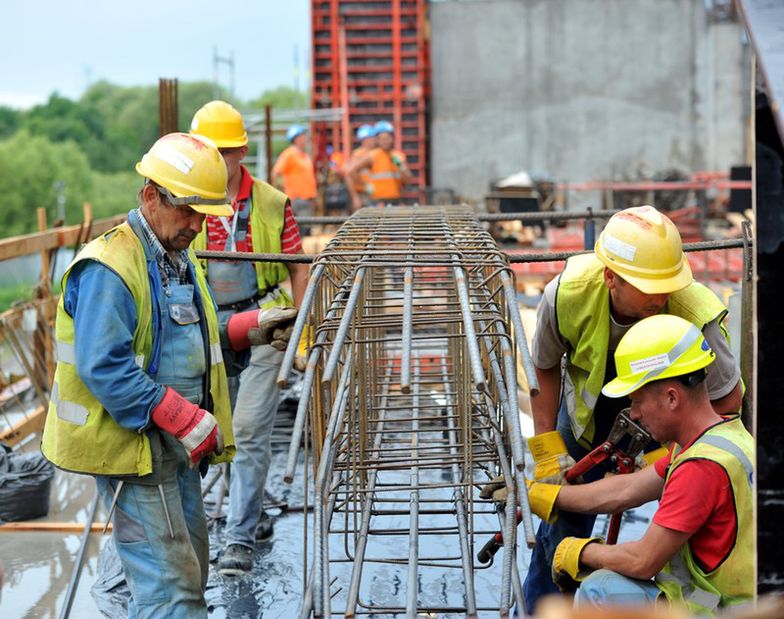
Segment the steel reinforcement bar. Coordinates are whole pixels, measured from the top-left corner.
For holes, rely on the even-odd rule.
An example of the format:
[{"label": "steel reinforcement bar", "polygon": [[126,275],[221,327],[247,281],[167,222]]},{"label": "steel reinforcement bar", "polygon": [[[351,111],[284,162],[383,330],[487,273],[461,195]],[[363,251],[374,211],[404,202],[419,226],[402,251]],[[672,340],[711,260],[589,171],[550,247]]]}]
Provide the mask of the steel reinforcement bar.
[{"label": "steel reinforcement bar", "polygon": [[[516,305],[514,278],[507,259],[473,213],[464,207],[367,208],[348,219],[316,261],[278,380],[283,385],[289,378],[301,334],[308,334],[310,342],[302,395],[290,446],[287,480],[292,478],[306,428],[314,459],[314,500],[312,568],[305,584],[301,617],[372,614],[416,616],[420,613],[508,616],[513,603],[522,608],[520,580],[516,563],[517,538],[516,511],[521,507],[524,543],[533,545],[533,526],[523,476],[525,450],[517,402],[516,357],[520,355],[531,389],[538,388]],[[500,517],[504,551],[497,563],[480,564],[475,558],[479,543],[498,530]],[[503,474],[509,498],[503,511],[478,495],[482,485]]]}]

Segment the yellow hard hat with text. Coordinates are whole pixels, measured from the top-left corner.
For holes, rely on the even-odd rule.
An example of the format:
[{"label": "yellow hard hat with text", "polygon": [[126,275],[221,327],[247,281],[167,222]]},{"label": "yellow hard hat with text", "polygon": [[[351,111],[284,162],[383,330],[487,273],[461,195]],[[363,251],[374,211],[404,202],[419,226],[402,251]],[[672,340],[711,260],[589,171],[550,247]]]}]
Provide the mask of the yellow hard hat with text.
[{"label": "yellow hard hat with text", "polygon": [[698,327],[683,318],[666,314],[661,314],[646,318],[632,326],[619,343],[614,356],[618,376],[603,387],[602,393],[608,397],[615,398],[630,394],[650,382],[689,374],[707,366],[714,360],[715,355]]},{"label": "yellow hard hat with text", "polygon": [[167,199],[174,205],[187,205],[197,212],[210,215],[229,216],[233,213],[232,205],[227,202],[227,170],[224,160],[217,148],[209,139],[184,133],[170,133],[157,140],[149,150],[136,165],[136,172],[168,191]]},{"label": "yellow hard hat with text", "polygon": [[220,100],[216,100],[203,105],[195,114],[191,123],[191,133],[207,137],[213,141],[218,148],[232,148],[244,146],[248,143],[248,139],[241,113],[228,103]]},{"label": "yellow hard hat with text", "polygon": [[626,209],[612,216],[607,223],[595,245],[595,254],[604,265],[643,293],[650,294],[671,293],[682,289],[692,283],[693,278],[690,266],[683,252],[680,234],[671,220],[653,207],[648,205]]}]

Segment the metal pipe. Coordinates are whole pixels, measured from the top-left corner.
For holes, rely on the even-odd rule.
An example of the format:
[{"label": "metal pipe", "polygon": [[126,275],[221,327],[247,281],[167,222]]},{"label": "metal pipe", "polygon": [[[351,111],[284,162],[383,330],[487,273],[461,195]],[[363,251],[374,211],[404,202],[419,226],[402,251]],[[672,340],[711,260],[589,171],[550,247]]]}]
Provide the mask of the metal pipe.
[{"label": "metal pipe", "polygon": [[[286,254],[243,252],[231,252],[207,250],[196,250],[194,255],[199,259],[212,259],[261,262],[302,263],[308,264],[313,263],[319,258],[320,254]],[[592,252],[584,250],[574,250],[576,251],[510,253],[498,252],[505,256],[510,263],[530,263],[562,261],[574,256]],[[711,251],[746,247],[742,238],[728,239],[687,243],[683,244],[682,248],[684,252]],[[405,262],[401,260],[397,266],[406,267]],[[350,256],[350,251],[345,255]],[[748,245],[753,246],[753,242]]]},{"label": "metal pipe", "polygon": [[[414,489],[410,493],[409,541],[408,574],[406,593],[406,613],[408,617],[415,617],[417,613],[419,543],[419,467],[415,464],[411,467],[410,480],[411,485]],[[418,359],[415,359],[414,366],[415,381],[412,402],[412,426],[411,449],[411,459],[414,464],[418,461],[419,422],[418,418],[419,410],[419,366]]]},{"label": "metal pipe", "polygon": [[290,373],[295,361],[298,348],[318,286],[324,273],[326,265],[322,264],[317,264],[310,276],[293,328],[291,336],[281,364],[277,379],[277,384],[279,388],[283,388],[287,386]]},{"label": "metal pipe", "polygon": [[96,491],[83,531],[77,556],[65,596],[64,604],[58,616],[58,619],[67,619],[70,615],[71,610],[81,574],[92,525],[94,520],[99,502],[99,493]]}]

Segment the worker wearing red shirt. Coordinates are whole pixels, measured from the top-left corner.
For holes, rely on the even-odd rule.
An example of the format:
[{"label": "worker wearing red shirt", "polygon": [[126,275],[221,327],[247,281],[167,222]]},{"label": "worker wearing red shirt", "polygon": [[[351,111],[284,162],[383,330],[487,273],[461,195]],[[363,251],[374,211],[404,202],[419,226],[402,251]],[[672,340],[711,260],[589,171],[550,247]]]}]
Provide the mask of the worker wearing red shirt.
[{"label": "worker wearing red shirt", "polygon": [[378,121],[374,127],[378,146],[369,153],[361,158],[353,159],[347,167],[346,174],[350,181],[348,187],[352,200],[352,204],[355,209],[361,208],[364,204],[362,197],[353,186],[359,182],[363,171],[367,171],[367,180],[372,188],[370,195],[372,203],[387,204],[400,204],[403,186],[411,182],[413,178],[407,165],[405,154],[393,148],[394,144],[394,126],[387,121]]},{"label": "worker wearing red shirt", "polygon": [[611,476],[589,484],[566,486],[533,482],[528,487],[532,510],[546,521],[555,521],[558,509],[581,513],[616,513],[659,498],[660,502],[652,523],[641,540],[606,546],[600,538],[567,537],[556,547],[552,567],[554,581],[563,591],[579,585],[575,599],[576,606],[645,605],[663,599],[701,616],[710,616],[719,609],[751,601],[755,588],[753,573],[753,483],[754,441],[737,416],[719,416],[713,408],[705,384],[705,369],[716,357],[698,328],[684,319],[670,315],[656,315],[638,322],[623,337],[615,353],[617,377],[604,386],[602,393],[612,398],[631,396],[631,418],[648,430],[656,441],[673,443],[668,455],[633,474]]},{"label": "worker wearing red shirt", "polygon": [[[252,316],[252,307],[267,312],[300,305],[307,282],[308,268],[306,264],[209,260],[206,270],[208,281],[218,308],[218,318],[221,324],[228,323],[228,341],[222,342],[232,404],[232,420],[237,446],[237,454],[232,464],[229,511],[224,535],[226,546],[219,562],[219,570],[225,574],[241,574],[251,570],[255,543],[269,541],[273,534],[272,521],[263,510],[262,500],[271,457],[271,433],[279,401],[276,379],[284,352],[270,345],[255,345],[239,352],[232,339],[234,325],[240,321],[233,317]],[[295,254],[302,253],[300,234],[288,197],[265,182],[253,178],[241,162],[248,153],[248,140],[241,114],[227,102],[212,100],[195,113],[191,127],[192,133],[209,138],[216,144],[225,162],[228,173],[227,191],[232,203],[233,215],[224,217],[208,216],[201,232],[194,242],[194,248],[225,251]],[[293,299],[280,285],[290,277]]]},{"label": "worker wearing red shirt", "polygon": [[[272,169],[272,174],[275,184],[282,187],[285,194],[291,199],[294,212],[297,217],[306,217],[314,215],[315,202],[317,195],[317,184],[313,162],[307,151],[307,132],[306,127],[294,124],[287,129],[287,138],[291,145],[281,152]],[[303,234],[308,234],[310,227],[305,226],[301,229]]]}]

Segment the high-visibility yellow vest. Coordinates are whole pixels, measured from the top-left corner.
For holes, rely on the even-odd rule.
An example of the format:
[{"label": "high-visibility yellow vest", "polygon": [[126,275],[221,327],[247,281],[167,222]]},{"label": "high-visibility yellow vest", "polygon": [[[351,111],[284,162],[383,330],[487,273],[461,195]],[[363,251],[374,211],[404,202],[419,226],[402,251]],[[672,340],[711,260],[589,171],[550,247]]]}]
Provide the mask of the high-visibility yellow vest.
[{"label": "high-visibility yellow vest", "polygon": [[711,428],[689,447],[673,457],[665,482],[669,480],[675,469],[688,460],[697,459],[706,459],[717,463],[725,470],[731,483],[737,522],[736,538],[730,552],[713,571],[706,573],[697,565],[688,542],[681,547],[676,555],[656,578],[656,583],[670,603],[685,605],[691,613],[702,616],[714,614],[715,609],[750,602],[753,598],[755,588],[753,543],[755,532],[753,516],[753,503],[754,439],[745,429],[739,417],[735,417]]},{"label": "high-visibility yellow vest", "polygon": [[[254,179],[251,195],[251,210],[250,215],[253,250],[257,253],[281,253],[281,237],[285,223],[285,207],[288,200],[287,196],[269,184],[258,179]],[[254,262],[260,292],[272,288],[289,277],[289,273],[285,264],[280,262]],[[286,290],[279,288],[274,291],[273,299],[262,304],[263,308],[275,306],[290,307],[294,305],[293,300]],[[207,220],[191,246],[196,251],[207,249]],[[201,261],[202,267],[207,271],[207,261]]]},{"label": "high-visibility yellow vest", "polygon": [[[152,472],[151,446],[146,432],[135,432],[119,425],[79,378],[75,363],[73,318],[65,311],[63,294],[57,308],[55,333],[58,359],[41,446],[42,453],[58,467],[74,472],[101,475],[146,475]],[[143,244],[126,221],[90,243],[80,252],[63,276],[62,291],[66,290],[69,274],[75,265],[84,260],[96,260],[114,271],[129,289],[136,305],[137,321],[133,336],[132,346],[136,364],[145,370],[150,366],[153,347],[152,314],[152,296]],[[235,451],[226,375],[221,352],[217,316],[204,274],[190,251],[207,327],[210,392],[214,414],[224,437],[225,447],[222,456],[212,456],[212,462],[225,462],[230,460]]]},{"label": "high-visibility yellow vest", "polygon": [[[595,430],[593,411],[604,384],[610,332],[610,295],[603,278],[604,266],[593,253],[570,257],[560,278],[556,296],[556,317],[559,331],[568,343],[567,364],[568,379],[565,391],[572,428],[576,438],[583,438],[589,442],[593,442]],[[671,294],[663,313],[673,314],[690,321],[702,330],[711,321],[724,318],[728,310],[711,290],[696,281],[686,288]],[[722,325],[725,337],[729,337]]]}]

